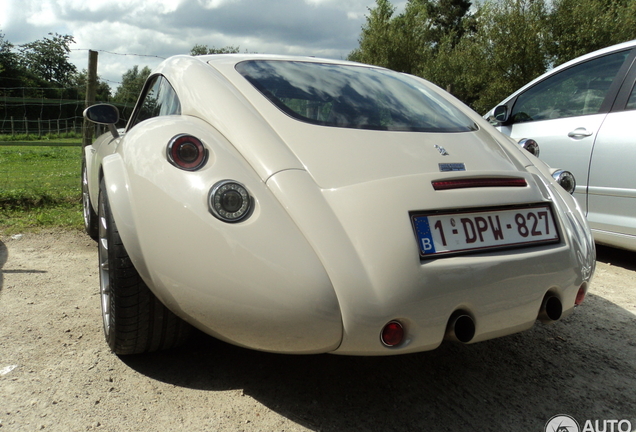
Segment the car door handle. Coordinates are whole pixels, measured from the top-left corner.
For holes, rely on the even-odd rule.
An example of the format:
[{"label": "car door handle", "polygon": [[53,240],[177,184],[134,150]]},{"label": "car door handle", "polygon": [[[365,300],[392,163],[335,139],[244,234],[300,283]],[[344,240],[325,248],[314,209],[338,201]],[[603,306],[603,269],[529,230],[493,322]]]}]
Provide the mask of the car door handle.
[{"label": "car door handle", "polygon": [[568,133],[568,137],[573,138],[581,138],[590,136],[594,133],[589,131],[588,131],[584,128],[578,128]]}]

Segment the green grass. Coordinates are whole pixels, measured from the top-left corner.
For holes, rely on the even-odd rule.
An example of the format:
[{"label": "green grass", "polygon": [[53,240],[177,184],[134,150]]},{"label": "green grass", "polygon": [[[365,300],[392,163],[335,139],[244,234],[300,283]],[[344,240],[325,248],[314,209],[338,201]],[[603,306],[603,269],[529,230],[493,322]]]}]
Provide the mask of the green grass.
[{"label": "green grass", "polygon": [[53,147],[41,141],[38,145],[5,145],[8,143],[0,143],[0,234],[9,234],[38,231],[39,229],[57,227],[73,229],[82,229],[80,174],[81,164],[81,150],[80,141],[76,139]]},{"label": "green grass", "polygon": [[77,145],[81,143],[82,137],[81,133],[68,132],[70,133],[56,134],[46,134],[40,137],[36,134],[24,134],[12,135],[0,134],[0,145],[22,145],[26,143],[33,145]]}]

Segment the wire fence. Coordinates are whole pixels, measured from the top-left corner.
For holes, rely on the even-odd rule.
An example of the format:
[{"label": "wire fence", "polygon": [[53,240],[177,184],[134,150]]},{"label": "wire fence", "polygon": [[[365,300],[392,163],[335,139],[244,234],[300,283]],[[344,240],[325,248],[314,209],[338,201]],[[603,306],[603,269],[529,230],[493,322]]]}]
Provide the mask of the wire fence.
[{"label": "wire fence", "polygon": [[36,135],[40,136],[53,133],[60,134],[81,132],[81,127],[83,122],[82,115],[84,107],[84,102],[79,100],[23,97],[6,96],[6,90],[16,90],[14,89],[0,89],[5,95],[0,98],[0,134],[7,135]]},{"label": "wire fence", "polygon": [[[46,89],[31,87],[23,88],[0,88],[0,226],[7,211],[61,205],[77,205],[80,201],[80,172],[85,101],[80,99],[76,89]],[[129,116],[132,109],[131,104],[125,105],[117,104],[124,115]],[[105,128],[95,127],[95,136],[105,132]]]},{"label": "wire fence", "polygon": [[[0,136],[25,136],[40,137],[54,135],[59,137],[72,136],[82,133],[83,113],[85,106],[85,100],[65,98],[68,94],[77,93],[76,89],[72,88],[66,89],[56,89],[54,94],[51,89],[26,87],[22,88],[0,88]],[[125,125],[132,110],[134,104],[120,104],[107,101],[119,108],[121,119],[119,126]],[[14,96],[21,93],[25,96]],[[52,97],[56,92],[58,97]],[[33,95],[40,93],[39,97]]]}]

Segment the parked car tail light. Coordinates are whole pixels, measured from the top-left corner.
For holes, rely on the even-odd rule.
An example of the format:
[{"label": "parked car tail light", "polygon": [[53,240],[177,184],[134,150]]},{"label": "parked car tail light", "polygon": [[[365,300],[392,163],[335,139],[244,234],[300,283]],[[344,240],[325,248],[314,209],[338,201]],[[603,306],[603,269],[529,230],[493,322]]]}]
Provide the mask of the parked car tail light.
[{"label": "parked car tail light", "polygon": [[432,183],[434,190],[444,190],[470,188],[493,187],[526,187],[527,183],[525,179],[521,178],[469,178],[467,179],[448,180],[438,181],[433,181]]},{"label": "parked car tail light", "polygon": [[563,170],[556,170],[552,175],[555,181],[564,188],[567,192],[571,194],[575,191],[576,185],[576,181],[574,176],[571,172]]},{"label": "parked car tail light", "polygon": [[246,188],[240,183],[229,180],[224,180],[215,184],[210,191],[208,201],[209,209],[212,214],[219,219],[226,222],[238,222],[248,217],[252,209],[252,199]]},{"label": "parked car tail light", "polygon": [[207,161],[208,157],[208,153],[200,140],[190,135],[183,134],[173,137],[167,146],[167,158],[171,164],[181,169],[188,171],[195,171],[203,167]]},{"label": "parked car tail light", "polygon": [[539,145],[538,144],[535,140],[526,138],[522,138],[524,139],[519,140],[518,144],[527,151],[537,157],[539,157],[540,151]]},{"label": "parked car tail light", "polygon": [[577,294],[575,301],[575,305],[577,306],[581,304],[584,300],[586,294],[586,290],[584,286],[581,286],[578,291]]},{"label": "parked car tail light", "polygon": [[384,345],[389,347],[393,347],[399,345],[403,341],[405,332],[403,327],[401,323],[397,321],[391,321],[386,324],[382,330],[381,336],[381,340]]}]

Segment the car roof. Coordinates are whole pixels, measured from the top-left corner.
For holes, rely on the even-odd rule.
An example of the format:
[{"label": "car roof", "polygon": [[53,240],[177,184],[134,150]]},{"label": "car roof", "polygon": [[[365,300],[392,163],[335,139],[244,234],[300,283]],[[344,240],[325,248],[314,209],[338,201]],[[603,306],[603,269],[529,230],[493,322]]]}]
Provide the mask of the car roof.
[{"label": "car roof", "polygon": [[215,54],[195,56],[187,55],[177,55],[167,58],[152,71],[152,75],[169,73],[183,68],[184,65],[203,64],[219,71],[228,79],[233,82],[233,85],[238,85],[237,81],[233,78],[236,65],[244,61],[254,60],[271,61],[289,61],[318,63],[323,64],[346,65],[378,69],[386,69],[378,66],[349,61],[307,56],[279,55],[265,54],[233,53],[231,54]]},{"label": "car roof", "polygon": [[269,54],[241,54],[237,53],[235,54],[216,54],[197,56],[195,58],[212,65],[223,64],[235,64],[249,60],[268,60],[291,61],[298,61],[318,63],[339,64],[344,64],[379,68],[375,66],[343,60],[332,59],[309,56],[279,55]]}]

